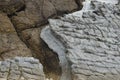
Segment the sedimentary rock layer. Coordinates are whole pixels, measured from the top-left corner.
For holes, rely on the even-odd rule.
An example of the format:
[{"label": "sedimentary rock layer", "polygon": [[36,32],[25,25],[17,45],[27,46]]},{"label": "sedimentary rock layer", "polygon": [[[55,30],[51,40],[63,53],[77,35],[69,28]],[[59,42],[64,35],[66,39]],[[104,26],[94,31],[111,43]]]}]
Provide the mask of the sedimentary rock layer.
[{"label": "sedimentary rock layer", "polygon": [[0,80],[45,80],[45,76],[44,74],[42,65],[38,62],[40,61],[31,57],[17,57],[13,59],[9,59],[4,61],[0,61]]},{"label": "sedimentary rock layer", "polygon": [[[58,53],[60,53],[60,51],[64,51],[65,54],[71,66],[72,80],[119,80],[120,78],[120,30],[120,6],[118,3],[117,5],[117,0],[111,1],[113,0],[105,0],[107,1],[101,0],[86,0],[86,4],[85,2],[84,5],[83,10],[65,16],[60,18],[61,19],[50,19],[49,22],[49,26],[48,26],[44,29],[43,30],[41,34],[41,38],[47,43],[49,47]],[[65,48],[61,48],[61,44],[63,47]],[[58,46],[60,47],[56,47],[56,45]],[[52,38],[49,37],[54,37]]]}]

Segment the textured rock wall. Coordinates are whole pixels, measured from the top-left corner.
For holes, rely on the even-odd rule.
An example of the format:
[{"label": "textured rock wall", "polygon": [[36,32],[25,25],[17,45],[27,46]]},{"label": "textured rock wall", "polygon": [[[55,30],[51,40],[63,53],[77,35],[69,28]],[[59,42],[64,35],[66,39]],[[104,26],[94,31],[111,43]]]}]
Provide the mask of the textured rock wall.
[{"label": "textured rock wall", "polygon": [[3,59],[11,58],[17,56],[27,56],[25,57],[30,56],[32,56],[32,54],[29,48],[27,48],[27,46],[18,38],[20,37],[18,37],[13,25],[10,20],[5,13],[0,12],[0,60],[5,60]]},{"label": "textured rock wall", "polygon": [[38,62],[40,61],[31,57],[17,57],[13,59],[10,59],[3,61],[0,62],[0,80],[45,80],[45,76],[44,74],[42,65]]},{"label": "textured rock wall", "polygon": [[0,0],[0,11],[4,12],[10,15],[16,13],[14,12],[18,11],[24,7],[24,1],[22,0]]},{"label": "textured rock wall", "polygon": [[[58,40],[63,45],[65,49],[64,53],[65,53],[68,60],[70,64],[71,68],[72,76],[72,80],[119,80],[120,78],[120,43],[120,35],[119,37],[120,31],[120,5],[115,5],[116,2],[117,4],[117,0],[111,1],[113,0],[108,0],[104,1],[100,0],[96,1],[96,0],[89,1],[89,2],[86,0],[87,1],[82,11],[76,12],[72,14],[66,15],[66,16],[59,19],[50,19],[49,22],[50,23],[49,26],[42,30],[41,38],[49,45],[49,47],[55,51],[57,51],[57,49],[59,49],[54,47],[56,46],[51,44],[58,44]],[[55,38],[50,38],[51,36],[50,35]],[[86,10],[86,8],[88,9],[90,10]],[[56,53],[60,53],[59,51]],[[91,4],[86,4],[89,3]],[[50,43],[53,42],[55,43]]]},{"label": "textured rock wall", "polygon": [[[55,53],[50,49],[48,47],[44,42],[44,41],[40,39],[39,34],[41,31],[42,25],[47,23],[47,19],[49,18],[53,18],[57,16],[62,14],[71,12],[78,9],[81,6],[77,4],[82,4],[80,2],[78,3],[74,0],[0,0],[0,15],[4,18],[0,18],[0,40],[0,55],[2,56],[0,59],[4,59],[13,57],[18,56],[33,56],[39,59],[42,64],[43,64],[45,72],[50,76],[51,73],[56,76],[61,75],[61,69],[59,65],[59,62],[58,55]],[[14,34],[10,32],[6,32],[7,28],[10,29],[14,29]],[[7,20],[7,24],[6,22]],[[4,35],[3,33],[4,31]]]}]

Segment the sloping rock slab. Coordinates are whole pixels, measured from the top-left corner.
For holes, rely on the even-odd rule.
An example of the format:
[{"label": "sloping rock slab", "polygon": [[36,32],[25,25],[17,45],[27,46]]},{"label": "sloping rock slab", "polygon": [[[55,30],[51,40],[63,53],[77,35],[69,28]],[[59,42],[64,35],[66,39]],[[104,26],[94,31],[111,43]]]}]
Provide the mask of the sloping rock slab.
[{"label": "sloping rock slab", "polygon": [[[55,46],[56,43],[58,46],[61,46],[57,44],[62,43],[60,44],[65,47],[64,52],[69,62],[71,67],[72,76],[72,80],[119,80],[120,78],[120,31],[120,5],[116,5],[114,1],[112,3],[111,0],[106,0],[106,2],[105,2],[102,0],[102,2],[93,0],[88,2],[90,4],[85,7],[84,6],[82,11],[76,12],[72,14],[66,15],[67,16],[60,18],[62,19],[50,19],[49,22],[50,23],[49,26],[44,29],[43,30],[41,34],[41,38],[47,43],[49,47],[58,53],[60,53],[60,50],[63,50]],[[86,11],[86,7],[90,8]],[[50,38],[51,36],[50,35],[55,38]]]}]

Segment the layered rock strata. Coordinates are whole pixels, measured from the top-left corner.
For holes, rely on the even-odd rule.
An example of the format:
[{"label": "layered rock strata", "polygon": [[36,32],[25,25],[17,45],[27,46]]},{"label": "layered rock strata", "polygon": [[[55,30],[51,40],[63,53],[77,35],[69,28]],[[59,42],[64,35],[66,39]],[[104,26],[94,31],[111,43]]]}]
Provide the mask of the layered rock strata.
[{"label": "layered rock strata", "polygon": [[13,59],[9,59],[4,61],[0,61],[0,80],[45,80],[45,76],[43,70],[43,66],[38,62],[40,61],[31,57],[17,57]]},{"label": "layered rock strata", "polygon": [[[50,19],[49,22],[49,26],[48,26],[42,30],[41,37],[48,45],[52,50],[59,54],[65,54],[69,63],[68,65],[70,65],[70,69],[69,69],[71,72],[72,80],[119,80],[120,78],[120,34],[120,5],[116,3],[119,1],[115,0],[113,1],[111,0],[86,0],[86,1],[82,10],[65,16],[60,18],[61,19]],[[62,57],[61,60],[63,59]]]}]

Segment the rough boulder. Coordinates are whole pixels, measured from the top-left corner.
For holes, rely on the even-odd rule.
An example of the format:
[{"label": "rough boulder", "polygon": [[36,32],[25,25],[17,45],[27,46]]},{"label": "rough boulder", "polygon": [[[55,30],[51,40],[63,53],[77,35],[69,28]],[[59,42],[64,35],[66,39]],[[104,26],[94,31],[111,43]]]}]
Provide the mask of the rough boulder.
[{"label": "rough boulder", "polygon": [[48,26],[42,30],[41,37],[48,45],[49,47],[59,54],[62,50],[64,54],[65,54],[70,66],[70,70],[72,74],[72,80],[119,80],[120,78],[120,30],[120,6],[118,3],[117,5],[117,0],[112,1],[112,0],[86,0],[86,1],[82,10],[65,16],[60,18],[61,19],[50,19],[49,22],[49,26]]}]

